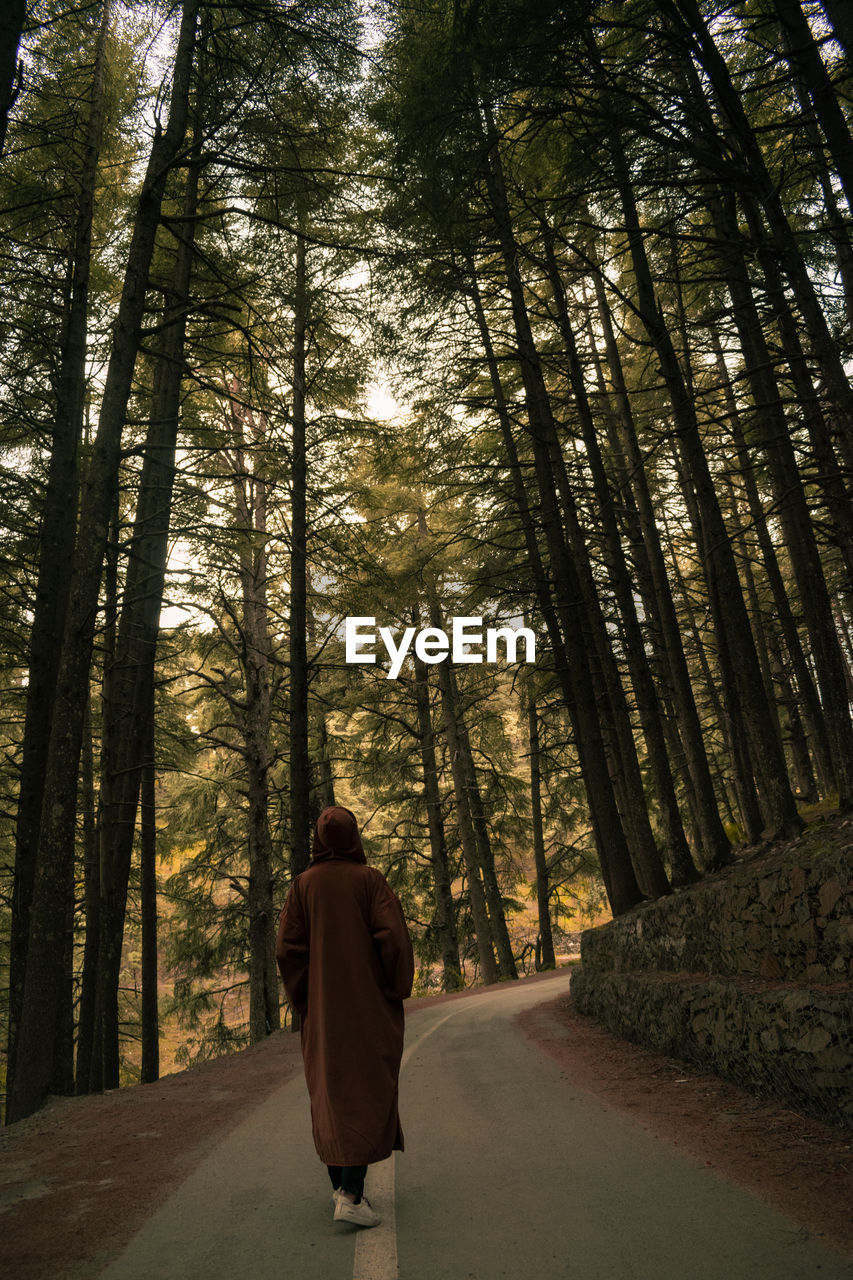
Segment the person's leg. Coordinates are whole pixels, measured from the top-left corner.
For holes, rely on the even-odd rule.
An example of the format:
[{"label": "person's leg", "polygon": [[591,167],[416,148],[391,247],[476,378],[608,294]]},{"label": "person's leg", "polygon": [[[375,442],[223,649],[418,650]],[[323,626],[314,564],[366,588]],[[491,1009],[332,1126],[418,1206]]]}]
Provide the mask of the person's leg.
[{"label": "person's leg", "polygon": [[342,1170],[340,1166],[326,1166],[333,1186],[333,1190],[337,1191],[341,1188],[342,1176]]},{"label": "person's leg", "polygon": [[350,1223],[362,1227],[374,1227],[380,1224],[381,1217],[373,1208],[363,1192],[367,1166],[353,1167],[343,1166],[341,1170],[341,1191],[336,1197],[334,1221]]},{"label": "person's leg", "polygon": [[364,1184],[368,1166],[343,1166],[340,1171],[341,1179],[340,1186],[345,1195],[355,1203],[360,1202],[364,1189]]}]

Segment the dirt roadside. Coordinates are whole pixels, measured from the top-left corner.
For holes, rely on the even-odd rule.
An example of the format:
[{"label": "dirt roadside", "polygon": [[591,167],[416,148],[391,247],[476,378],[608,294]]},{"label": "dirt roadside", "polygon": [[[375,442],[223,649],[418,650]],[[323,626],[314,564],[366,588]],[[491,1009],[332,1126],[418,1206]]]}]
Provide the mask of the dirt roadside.
[{"label": "dirt roadside", "polygon": [[[211,1062],[153,1084],[86,1098],[57,1100],[29,1119],[0,1132],[0,1272],[11,1280],[93,1280],[159,1205],[224,1134],[302,1068],[298,1037],[284,1031],[245,1052]],[[853,1133],[828,1127],[752,1097],[735,1086],[618,1040],[574,1012],[566,999],[548,1000],[546,973],[524,981],[543,982],[543,1002],[520,1020],[526,1034],[561,1063],[569,1082],[593,1093],[608,1105],[624,1110],[654,1135],[751,1188],[812,1229],[853,1254]],[[477,994],[479,990],[410,1002],[407,1013],[415,1020],[419,1009]]]},{"label": "dirt roadside", "polygon": [[743,1185],[818,1236],[824,1237],[853,1259],[853,1130],[832,1126],[786,1108],[778,1101],[763,1099],[724,1079],[618,1038],[575,1010],[569,997],[537,1005],[519,1019],[526,1034],[560,1063],[570,1081],[596,1096],[603,1103],[627,1114],[656,1138],[715,1170],[726,1179]]}]

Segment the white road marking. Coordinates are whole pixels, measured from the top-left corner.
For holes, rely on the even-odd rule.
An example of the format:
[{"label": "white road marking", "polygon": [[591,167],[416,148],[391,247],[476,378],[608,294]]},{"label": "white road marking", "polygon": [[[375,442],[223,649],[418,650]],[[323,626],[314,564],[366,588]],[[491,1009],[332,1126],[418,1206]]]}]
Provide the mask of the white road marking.
[{"label": "white road marking", "polygon": [[463,1011],[464,1006],[464,1002],[459,1002],[457,1008],[453,1009],[421,1035],[410,1045],[405,1050],[402,1058],[401,1069],[406,1067],[410,1058],[416,1049],[420,1046],[423,1041],[431,1035],[450,1018]]},{"label": "white road marking", "polygon": [[[369,1200],[382,1219],[378,1227],[361,1229],[356,1239],[353,1274],[353,1280],[398,1280],[398,1268],[395,1199],[395,1153],[388,1159],[371,1167]],[[459,1001],[459,1007],[453,1009],[419,1036],[405,1051],[401,1063],[401,1069],[405,1067],[414,1052],[422,1043],[451,1017],[461,1012],[464,1005]]]},{"label": "white road marking", "polygon": [[397,1246],[395,1204],[395,1156],[393,1152],[389,1158],[371,1168],[370,1177],[369,1198],[372,1205],[381,1214],[381,1222],[377,1227],[361,1229],[356,1239],[353,1275],[353,1280],[398,1280]]}]

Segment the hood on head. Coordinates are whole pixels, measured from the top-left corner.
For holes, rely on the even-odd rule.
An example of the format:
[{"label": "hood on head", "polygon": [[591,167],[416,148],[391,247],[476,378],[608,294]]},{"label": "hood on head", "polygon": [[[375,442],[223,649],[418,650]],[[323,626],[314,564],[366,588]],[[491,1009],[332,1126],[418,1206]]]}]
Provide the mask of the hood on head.
[{"label": "hood on head", "polygon": [[323,810],[317,820],[312,849],[312,857],[314,861],[333,856],[345,857],[356,862],[367,863],[363,848],[355,815],[350,810],[340,806],[332,806]]}]

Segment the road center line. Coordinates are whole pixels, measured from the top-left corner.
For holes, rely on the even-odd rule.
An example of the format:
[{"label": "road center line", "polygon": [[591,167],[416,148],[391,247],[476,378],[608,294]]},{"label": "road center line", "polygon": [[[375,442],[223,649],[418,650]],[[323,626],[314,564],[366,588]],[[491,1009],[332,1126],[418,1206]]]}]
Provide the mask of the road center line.
[{"label": "road center line", "polygon": [[[355,1244],[353,1280],[398,1280],[398,1268],[395,1199],[395,1153],[370,1169],[370,1201],[381,1215],[382,1221],[377,1227],[359,1231]],[[400,1068],[405,1068],[413,1054],[425,1040],[451,1017],[462,1011],[461,1005],[448,1013],[424,1032],[405,1049]]]},{"label": "road center line", "polygon": [[381,1216],[381,1222],[377,1227],[360,1230],[356,1238],[353,1274],[353,1280],[398,1280],[397,1245],[395,1203],[395,1153],[371,1168],[370,1187],[370,1200]]},{"label": "road center line", "polygon": [[424,1032],[412,1043],[405,1049],[401,1063],[401,1069],[405,1068],[413,1053],[421,1044],[450,1018],[463,1011],[464,1003],[459,1001],[459,1007],[451,1010],[446,1015]]}]

